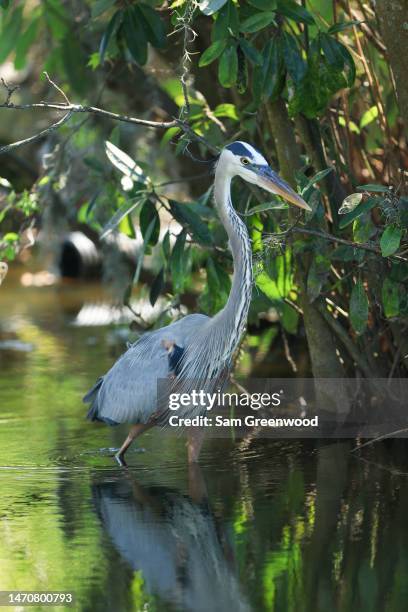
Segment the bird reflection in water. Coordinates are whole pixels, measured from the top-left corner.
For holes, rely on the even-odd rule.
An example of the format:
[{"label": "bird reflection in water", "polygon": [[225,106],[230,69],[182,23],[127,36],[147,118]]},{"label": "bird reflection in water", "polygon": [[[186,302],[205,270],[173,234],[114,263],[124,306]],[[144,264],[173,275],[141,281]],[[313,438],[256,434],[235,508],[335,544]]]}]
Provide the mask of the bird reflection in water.
[{"label": "bird reflection in water", "polygon": [[249,611],[250,607],[241,591],[234,567],[234,555],[225,530],[219,526],[209,504],[205,483],[199,465],[192,465],[189,469],[189,495],[184,494],[176,489],[167,487],[147,487],[139,485],[131,471],[117,480],[93,484],[93,496],[98,515],[115,548],[134,571],[141,571],[147,592],[181,610],[213,612],[229,610]]}]

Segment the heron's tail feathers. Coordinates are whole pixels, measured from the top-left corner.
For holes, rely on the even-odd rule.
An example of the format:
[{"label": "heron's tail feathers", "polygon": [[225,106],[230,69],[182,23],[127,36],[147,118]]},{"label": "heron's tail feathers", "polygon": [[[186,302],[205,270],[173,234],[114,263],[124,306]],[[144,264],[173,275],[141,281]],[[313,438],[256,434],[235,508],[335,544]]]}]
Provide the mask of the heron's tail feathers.
[{"label": "heron's tail feathers", "polygon": [[98,397],[99,391],[103,381],[103,377],[100,377],[95,384],[90,390],[83,398],[83,402],[86,403],[92,402],[87,414],[87,419],[93,421],[98,420]]}]

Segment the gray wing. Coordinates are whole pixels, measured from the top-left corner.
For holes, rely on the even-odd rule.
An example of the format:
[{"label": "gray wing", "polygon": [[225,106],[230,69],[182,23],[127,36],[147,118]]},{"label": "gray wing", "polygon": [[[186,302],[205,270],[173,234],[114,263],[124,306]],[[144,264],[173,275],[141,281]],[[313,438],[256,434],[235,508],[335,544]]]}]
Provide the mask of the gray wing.
[{"label": "gray wing", "polygon": [[102,377],[97,382],[84,398],[84,402],[92,402],[88,415],[89,420],[100,420],[112,425],[123,423],[146,423],[157,408],[157,380],[168,376],[169,372],[168,355],[162,344],[163,340],[170,340],[183,348],[188,346],[189,342],[209,319],[206,315],[191,314],[163,328],[145,334],[123,354],[108,372]]}]

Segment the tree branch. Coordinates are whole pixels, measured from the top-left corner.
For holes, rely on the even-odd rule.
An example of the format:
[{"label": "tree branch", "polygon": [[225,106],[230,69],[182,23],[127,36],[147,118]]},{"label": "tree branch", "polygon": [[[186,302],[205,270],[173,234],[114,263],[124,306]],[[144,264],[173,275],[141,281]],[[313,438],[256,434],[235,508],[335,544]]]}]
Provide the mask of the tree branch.
[{"label": "tree branch", "polygon": [[42,109],[54,110],[66,112],[69,111],[73,113],[90,113],[117,121],[140,125],[151,128],[165,129],[178,126],[178,121],[174,119],[174,120],[166,122],[158,122],[146,120],[119,114],[92,106],[86,106],[78,104],[48,103],[43,102],[28,104],[14,104],[9,102],[9,103],[0,104],[0,108],[5,108],[17,110]]},{"label": "tree branch", "polygon": [[[381,250],[372,245],[354,242],[343,238],[338,237],[328,233],[316,230],[295,226],[291,227],[287,233],[300,233],[314,236],[322,238],[329,241],[338,243],[370,252],[371,252],[383,258]],[[388,257],[397,259],[401,261],[407,262],[408,259],[400,255],[396,254]]]},{"label": "tree branch", "polygon": [[0,155],[11,151],[21,146],[32,143],[38,140],[44,136],[57,130],[71,118],[74,112],[70,111],[59,120],[47,128],[36,134],[30,137],[20,141],[18,141],[2,147],[0,147]]}]

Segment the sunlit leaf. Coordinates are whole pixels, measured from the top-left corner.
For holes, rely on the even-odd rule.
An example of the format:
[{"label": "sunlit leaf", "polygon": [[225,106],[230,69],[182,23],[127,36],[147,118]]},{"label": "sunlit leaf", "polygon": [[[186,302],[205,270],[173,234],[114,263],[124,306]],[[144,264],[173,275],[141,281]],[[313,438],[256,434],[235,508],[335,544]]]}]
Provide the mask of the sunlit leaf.
[{"label": "sunlit leaf", "polygon": [[214,115],[217,117],[226,117],[231,119],[235,121],[239,120],[239,115],[238,117],[237,109],[235,105],[230,103],[223,103],[225,104],[220,104],[216,107],[214,111]]},{"label": "sunlit leaf", "polygon": [[211,15],[218,11],[221,8],[226,4],[227,0],[201,0],[198,4],[199,7],[201,11],[202,12],[206,15]]},{"label": "sunlit leaf", "polygon": [[[377,197],[369,197],[365,202],[361,202],[358,204],[351,210],[345,213],[343,218],[339,221],[339,228],[343,229],[352,223],[358,217],[370,211],[374,207],[379,205],[379,201]],[[352,195],[357,195],[356,193]]]},{"label": "sunlit leaf", "polygon": [[266,12],[261,12],[251,16],[244,20],[240,25],[240,32],[253,33],[265,28],[272,23],[276,24],[275,19],[275,13],[271,11]]},{"label": "sunlit leaf", "polygon": [[378,107],[376,106],[372,106],[371,108],[364,113],[360,121],[360,129],[362,129],[368,125],[375,120],[378,116]]},{"label": "sunlit leaf", "polygon": [[199,62],[199,68],[210,64],[221,55],[225,48],[227,44],[227,39],[221,39],[223,40],[218,40],[214,42],[211,46],[207,48],[201,56]]},{"label": "sunlit leaf", "polygon": [[105,140],[105,151],[108,158],[111,163],[126,176],[138,183],[148,184],[149,180],[139,165],[128,155],[111,142]]},{"label": "sunlit leaf", "polygon": [[353,193],[345,198],[343,201],[341,206],[338,211],[338,214],[345,214],[350,212],[354,210],[356,207],[361,201],[363,197],[363,193]]}]

